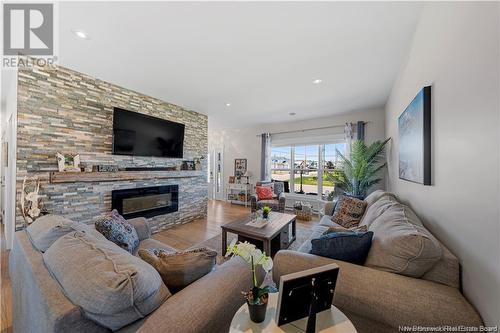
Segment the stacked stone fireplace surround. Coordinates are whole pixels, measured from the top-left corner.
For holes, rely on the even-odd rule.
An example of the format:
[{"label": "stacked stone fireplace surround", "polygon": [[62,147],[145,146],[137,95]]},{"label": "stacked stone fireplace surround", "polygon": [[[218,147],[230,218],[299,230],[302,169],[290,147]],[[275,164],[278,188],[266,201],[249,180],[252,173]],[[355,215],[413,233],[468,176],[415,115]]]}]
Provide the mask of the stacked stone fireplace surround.
[{"label": "stacked stone fireplace surround", "polygon": [[[207,189],[207,116],[115,85],[63,67],[59,66],[55,68],[39,68],[18,70],[17,153],[17,207],[24,177],[38,176],[41,181],[42,200],[47,211],[51,213],[60,214],[76,221],[91,223],[100,215],[111,210],[111,190],[174,184],[179,185],[179,208],[177,212],[156,216],[147,220],[154,232],[169,228],[173,225],[186,223],[198,218],[206,217],[208,196]],[[112,154],[113,107],[120,108],[185,124],[184,153],[183,159],[121,156]],[[95,165],[99,164],[116,165],[121,168],[128,167],[162,167],[179,166],[182,161],[202,157],[202,171],[175,171],[176,178],[140,179],[135,180],[50,183],[50,172],[58,172],[56,152],[80,154],[81,163]],[[23,227],[23,218],[18,207],[15,225],[18,229]]]}]

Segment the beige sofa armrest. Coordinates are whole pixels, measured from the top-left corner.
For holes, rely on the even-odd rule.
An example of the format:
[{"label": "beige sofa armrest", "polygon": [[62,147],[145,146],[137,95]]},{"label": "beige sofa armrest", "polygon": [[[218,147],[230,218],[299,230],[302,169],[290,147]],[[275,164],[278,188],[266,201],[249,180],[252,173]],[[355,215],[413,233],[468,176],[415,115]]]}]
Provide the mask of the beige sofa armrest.
[{"label": "beige sofa armrest", "polygon": [[135,218],[127,220],[129,223],[133,225],[136,230],[137,233],[140,241],[147,239],[151,237],[151,230],[148,224],[146,219],[143,217],[137,217],[139,218]]},{"label": "beige sofa armrest", "polygon": [[482,325],[482,321],[478,314],[457,289],[434,282],[404,276],[314,255],[290,251],[279,251],[274,259],[273,278],[277,281],[281,275],[311,268],[334,262],[340,267],[334,299],[334,305],[341,309],[392,327],[396,329],[402,325],[420,325],[424,326],[457,325],[475,326]]},{"label": "beige sofa armrest", "polygon": [[147,333],[174,332],[191,333],[214,332],[228,332],[231,320],[236,311],[245,302],[240,291],[250,290],[252,282],[251,273],[248,265],[239,258],[232,258],[221,266],[217,266],[215,270],[172,296],[145,320],[139,332]]}]

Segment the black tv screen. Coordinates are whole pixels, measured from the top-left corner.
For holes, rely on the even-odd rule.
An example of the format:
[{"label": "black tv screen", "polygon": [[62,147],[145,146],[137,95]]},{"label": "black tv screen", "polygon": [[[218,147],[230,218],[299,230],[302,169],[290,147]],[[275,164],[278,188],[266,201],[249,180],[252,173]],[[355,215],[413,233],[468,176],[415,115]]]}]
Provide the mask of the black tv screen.
[{"label": "black tv screen", "polygon": [[113,154],[121,155],[183,158],[183,146],[185,125],[178,123],[118,108],[114,108],[113,127]]}]

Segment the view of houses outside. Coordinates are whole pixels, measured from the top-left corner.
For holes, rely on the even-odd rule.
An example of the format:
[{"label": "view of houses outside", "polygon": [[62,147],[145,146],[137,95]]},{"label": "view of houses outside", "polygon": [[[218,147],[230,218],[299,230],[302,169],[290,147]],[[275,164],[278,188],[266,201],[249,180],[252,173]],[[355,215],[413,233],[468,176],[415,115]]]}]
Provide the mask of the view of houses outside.
[{"label": "view of houses outside", "polygon": [[289,182],[292,172],[292,149],[294,153],[293,169],[294,177],[294,192],[302,194],[317,194],[319,190],[318,187],[318,170],[321,162],[323,166],[323,185],[321,191],[323,195],[328,191],[333,191],[334,185],[333,183],[325,179],[326,175],[333,170],[334,166],[337,162],[338,158],[336,151],[337,149],[343,154],[345,150],[345,143],[339,144],[324,144],[324,155],[320,157],[320,145],[309,145],[289,147],[273,147],[271,157],[272,179]]}]

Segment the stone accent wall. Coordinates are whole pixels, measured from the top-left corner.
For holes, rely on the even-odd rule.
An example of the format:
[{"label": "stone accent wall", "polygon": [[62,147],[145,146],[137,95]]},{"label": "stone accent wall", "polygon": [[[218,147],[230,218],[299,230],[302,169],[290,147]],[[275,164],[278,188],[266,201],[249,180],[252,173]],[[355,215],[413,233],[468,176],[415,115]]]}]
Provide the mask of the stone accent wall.
[{"label": "stone accent wall", "polygon": [[[52,184],[48,182],[49,172],[58,170],[55,153],[79,153],[82,163],[97,164],[113,164],[121,167],[140,166],[166,166],[179,165],[183,159],[120,156],[112,154],[112,127],[113,108],[117,107],[185,124],[184,160],[191,160],[196,157],[205,157],[202,161],[203,171],[207,169],[207,116],[112,84],[69,69],[59,66],[54,69],[40,68],[19,70],[18,79],[17,177],[18,199],[24,175],[37,176],[43,181],[42,186],[43,201],[48,211],[66,216],[76,221],[91,223],[99,215],[111,209],[111,191],[115,189],[175,184],[179,185],[179,212],[152,218],[148,220],[155,232],[173,225],[189,222],[196,218],[205,217],[207,213],[207,186],[206,171],[201,177],[135,181]],[[23,219],[18,208],[16,223],[19,228],[23,225]]]}]

